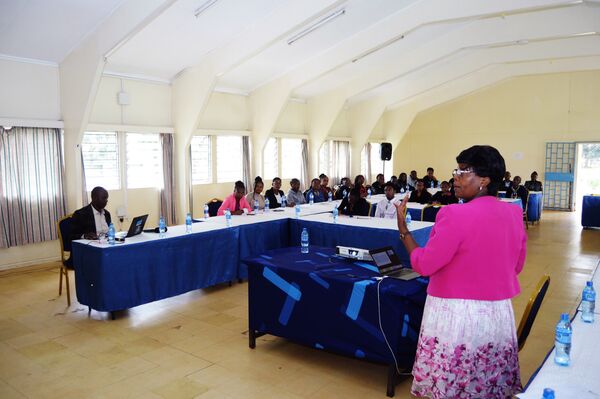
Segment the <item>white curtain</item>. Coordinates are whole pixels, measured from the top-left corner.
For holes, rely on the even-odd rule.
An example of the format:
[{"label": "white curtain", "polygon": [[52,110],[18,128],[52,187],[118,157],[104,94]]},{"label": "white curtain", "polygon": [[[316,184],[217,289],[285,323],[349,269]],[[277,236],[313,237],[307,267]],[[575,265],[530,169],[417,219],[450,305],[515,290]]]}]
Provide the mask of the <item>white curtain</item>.
[{"label": "white curtain", "polygon": [[9,130],[0,127],[0,247],[9,247],[57,239],[56,222],[66,214],[66,202],[64,192],[64,167],[62,151],[61,129],[14,127]]},{"label": "white curtain", "polygon": [[341,178],[348,176],[350,168],[350,143],[346,141],[332,141],[330,151],[331,162],[330,181],[332,185],[336,185],[340,183]]},{"label": "white curtain", "polygon": [[372,148],[371,143],[366,143],[363,148],[363,167],[361,172],[364,176],[366,180],[366,182],[372,182],[371,154]]},{"label": "white curtain", "polygon": [[83,206],[87,206],[89,202],[87,191],[87,184],[85,170],[85,165],[83,157],[83,153],[80,144],[79,149],[80,149],[81,167],[81,171],[82,177],[81,175],[82,183],[82,202]]},{"label": "white curtain", "polygon": [[175,180],[173,162],[173,134],[161,133],[159,134],[162,153],[163,185],[160,191],[160,204],[161,214],[165,219],[167,225],[177,225],[177,217],[175,205]]},{"label": "white curtain", "polygon": [[302,157],[301,172],[300,179],[301,185],[300,187],[301,191],[307,190],[310,184],[308,173],[308,164],[309,160],[308,145],[308,139],[302,139]]},{"label": "white curtain", "polygon": [[242,136],[242,170],[243,172],[242,181],[246,187],[246,191],[249,192],[253,189],[253,184],[254,180],[252,176],[250,162],[251,162],[250,155],[251,151],[250,146],[250,138],[247,136]]}]

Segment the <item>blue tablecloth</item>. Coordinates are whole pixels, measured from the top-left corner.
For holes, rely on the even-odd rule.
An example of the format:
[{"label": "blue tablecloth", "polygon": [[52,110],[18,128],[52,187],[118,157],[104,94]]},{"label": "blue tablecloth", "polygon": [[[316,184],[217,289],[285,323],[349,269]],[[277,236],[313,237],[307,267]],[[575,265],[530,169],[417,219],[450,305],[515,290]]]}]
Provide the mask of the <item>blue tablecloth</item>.
[{"label": "blue tablecloth", "polygon": [[[259,256],[243,260],[249,266],[249,326],[251,330],[283,337],[317,348],[393,365],[394,360],[379,327],[377,300],[377,281],[371,278],[379,274],[371,270],[375,267],[372,263],[354,262],[332,256],[335,250],[311,245],[309,254],[301,254],[299,246],[269,251]],[[410,367],[413,362],[426,295],[427,278],[420,278],[409,282],[389,278],[382,281],[380,287],[381,318],[384,332],[400,367]]]},{"label": "blue tablecloth", "polygon": [[[241,259],[261,254],[268,250],[287,247],[289,246],[289,219],[273,221],[239,226],[239,255]],[[246,264],[240,263],[238,277],[244,279],[248,278]]]},{"label": "blue tablecloth", "polygon": [[542,192],[531,192],[529,196],[527,213],[528,221],[539,221],[541,218],[542,209],[543,201],[542,196],[543,196]]},{"label": "blue tablecloth", "polygon": [[[309,235],[309,241],[311,245],[315,245],[334,248],[338,245],[369,249],[377,249],[388,245],[393,247],[403,264],[410,265],[410,259],[404,245],[400,242],[398,230],[359,227],[336,224],[336,225],[300,219],[295,219],[290,221],[290,245],[300,245],[300,236],[303,228],[307,228]],[[413,237],[420,246],[424,246],[427,242],[431,231],[431,227],[427,227],[412,232]]]},{"label": "blue tablecloth", "polygon": [[107,311],[121,310],[225,282],[235,280],[238,274],[239,256],[237,244],[240,231],[236,228],[230,228],[128,245],[102,248],[77,242],[73,242],[73,260],[78,301],[96,310]]},{"label": "blue tablecloth", "polygon": [[600,196],[584,196],[582,203],[582,226],[587,227],[600,227]]}]

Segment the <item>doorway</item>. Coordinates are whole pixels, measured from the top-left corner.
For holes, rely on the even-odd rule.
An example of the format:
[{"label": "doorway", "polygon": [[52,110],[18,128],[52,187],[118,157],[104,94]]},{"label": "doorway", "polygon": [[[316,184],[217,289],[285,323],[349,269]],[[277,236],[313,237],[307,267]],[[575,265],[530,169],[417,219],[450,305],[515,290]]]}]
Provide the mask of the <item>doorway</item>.
[{"label": "doorway", "polygon": [[591,194],[600,194],[600,142],[593,142],[589,143],[577,143],[576,181],[575,184],[575,209],[580,211],[583,196]]}]

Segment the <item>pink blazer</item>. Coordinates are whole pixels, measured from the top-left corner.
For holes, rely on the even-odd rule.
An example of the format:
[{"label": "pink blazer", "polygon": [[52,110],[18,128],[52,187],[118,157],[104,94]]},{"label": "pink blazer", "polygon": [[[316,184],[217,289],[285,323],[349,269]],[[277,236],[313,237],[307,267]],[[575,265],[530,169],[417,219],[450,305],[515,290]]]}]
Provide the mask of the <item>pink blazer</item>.
[{"label": "pink blazer", "polygon": [[[233,212],[236,206],[236,200],[234,194],[232,194],[225,198],[222,204],[218,210],[217,215],[220,216],[224,215],[225,210],[228,209]],[[245,197],[242,197],[239,203],[240,209],[246,209],[250,212],[252,209],[249,204]]]},{"label": "pink blazer", "polygon": [[526,239],[521,208],[513,204],[502,202],[491,196],[484,196],[463,204],[448,205],[442,208],[437,215],[429,240],[425,247],[415,249],[411,254],[411,263],[415,271],[430,278],[428,294],[438,297],[481,300],[500,300],[512,298],[521,292],[517,276],[522,270],[526,254]]}]

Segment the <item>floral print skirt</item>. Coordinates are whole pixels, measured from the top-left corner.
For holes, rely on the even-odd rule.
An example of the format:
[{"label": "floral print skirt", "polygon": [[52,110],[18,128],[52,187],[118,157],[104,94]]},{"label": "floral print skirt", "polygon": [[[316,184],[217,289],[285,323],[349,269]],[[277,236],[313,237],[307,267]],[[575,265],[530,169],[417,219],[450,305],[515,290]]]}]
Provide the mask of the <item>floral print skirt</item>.
[{"label": "floral print skirt", "polygon": [[413,371],[414,380],[411,390],[414,396],[436,398],[509,398],[522,390],[518,360],[518,344],[511,300],[489,301],[457,299],[451,299],[427,296]]}]

